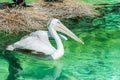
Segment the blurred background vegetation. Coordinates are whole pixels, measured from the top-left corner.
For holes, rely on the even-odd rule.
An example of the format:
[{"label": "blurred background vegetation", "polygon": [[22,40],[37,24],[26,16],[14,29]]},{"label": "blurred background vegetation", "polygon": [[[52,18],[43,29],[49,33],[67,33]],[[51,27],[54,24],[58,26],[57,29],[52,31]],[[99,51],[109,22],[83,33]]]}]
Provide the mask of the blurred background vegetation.
[{"label": "blurred background vegetation", "polygon": [[[97,4],[107,3],[111,4],[116,3],[120,3],[120,0],[78,0],[76,1],[88,2],[86,3]],[[35,2],[39,0],[26,0],[27,3]],[[0,0],[0,2],[12,2],[12,0]]]},{"label": "blurred background vegetation", "polygon": [[[37,0],[26,0],[27,3],[31,3],[32,2],[39,1]],[[0,2],[12,2],[12,0],[0,0]]]}]

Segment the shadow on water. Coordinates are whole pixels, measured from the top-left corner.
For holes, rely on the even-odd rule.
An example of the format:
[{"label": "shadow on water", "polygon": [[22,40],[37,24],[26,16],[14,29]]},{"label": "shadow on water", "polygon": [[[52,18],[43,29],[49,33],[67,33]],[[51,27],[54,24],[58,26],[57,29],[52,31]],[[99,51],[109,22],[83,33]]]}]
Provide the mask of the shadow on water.
[{"label": "shadow on water", "polygon": [[[52,65],[48,63],[50,62],[50,61],[45,61],[46,62],[46,63],[44,63],[43,63],[44,61],[41,61],[40,60],[41,64],[37,63],[35,63],[33,57],[29,60],[29,58],[32,56],[28,57],[27,56],[28,63],[25,62],[26,65],[27,63],[27,66],[23,68],[26,70],[24,73],[24,71],[20,64],[20,62],[18,58],[16,58],[14,54],[15,54],[15,52],[7,51],[3,49],[0,49],[0,57],[3,57],[8,63],[9,64],[8,69],[9,74],[10,75],[6,76],[6,80],[14,80],[19,79],[17,80],[21,79],[19,80],[23,79],[21,80],[28,79],[36,79],[49,80],[47,79],[52,80],[57,80],[57,78],[59,78],[61,74],[62,70],[62,63],[58,62],[60,61],[55,62],[57,61],[53,61],[52,60]],[[34,65],[31,66],[30,62],[31,63]],[[27,72],[26,71],[28,70],[31,70]],[[24,56],[26,55],[22,55],[22,57]],[[38,57],[37,59],[39,60]],[[38,64],[40,65],[35,65]],[[33,68],[34,70],[31,69]],[[31,67],[29,67],[30,65]],[[32,77],[31,75],[32,73]],[[24,62],[23,63],[24,65]],[[47,63],[46,65],[47,62],[48,64]]]},{"label": "shadow on water", "polygon": [[60,77],[63,70],[63,63],[62,65],[61,61],[54,61],[42,60],[41,58],[33,56],[24,55],[20,53],[18,56],[20,57],[23,62],[22,63],[23,69],[24,69],[20,74],[19,80],[20,79],[24,79],[22,80],[26,79],[35,80],[33,79],[38,80],[36,79],[40,80],[38,79],[43,80],[58,80],[56,79]]},{"label": "shadow on water", "polygon": [[19,59],[15,57],[13,52],[4,50],[2,49],[0,49],[0,56],[1,56],[8,62],[9,66],[8,68],[9,74],[7,78],[7,80],[16,80],[19,75],[20,74],[18,74],[20,70],[23,70],[21,66],[20,67]]}]

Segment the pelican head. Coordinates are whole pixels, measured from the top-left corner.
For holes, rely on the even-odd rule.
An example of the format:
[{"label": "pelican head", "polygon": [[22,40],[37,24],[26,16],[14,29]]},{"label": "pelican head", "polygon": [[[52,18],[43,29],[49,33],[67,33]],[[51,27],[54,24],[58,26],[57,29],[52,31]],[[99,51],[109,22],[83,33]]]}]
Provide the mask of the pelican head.
[{"label": "pelican head", "polygon": [[48,29],[53,29],[54,27],[55,30],[63,33],[70,37],[76,41],[82,43],[83,44],[85,43],[81,40],[72,32],[65,26],[61,23],[62,22],[55,18],[52,19],[51,18],[48,22]]}]

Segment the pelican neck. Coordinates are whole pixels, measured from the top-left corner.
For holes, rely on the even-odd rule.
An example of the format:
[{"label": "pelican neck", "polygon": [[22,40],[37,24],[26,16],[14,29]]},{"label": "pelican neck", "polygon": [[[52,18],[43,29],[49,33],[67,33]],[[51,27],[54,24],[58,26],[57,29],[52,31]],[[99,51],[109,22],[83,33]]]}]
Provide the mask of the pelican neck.
[{"label": "pelican neck", "polygon": [[62,42],[56,31],[55,31],[53,27],[52,28],[48,28],[51,35],[55,40],[57,45],[57,50],[64,50]]},{"label": "pelican neck", "polygon": [[52,26],[50,28],[49,26],[49,31],[51,35],[55,40],[57,45],[57,50],[50,56],[54,59],[52,60],[56,60],[60,58],[64,55],[64,50],[62,42],[60,38],[57,33]]}]

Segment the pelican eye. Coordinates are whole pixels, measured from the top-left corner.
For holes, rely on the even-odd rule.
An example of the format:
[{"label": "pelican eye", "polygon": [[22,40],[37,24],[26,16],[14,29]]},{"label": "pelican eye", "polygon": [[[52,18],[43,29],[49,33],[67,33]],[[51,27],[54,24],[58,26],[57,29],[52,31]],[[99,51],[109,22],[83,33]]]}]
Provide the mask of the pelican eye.
[{"label": "pelican eye", "polygon": [[60,22],[56,22],[59,24],[60,24]]}]

